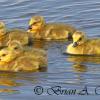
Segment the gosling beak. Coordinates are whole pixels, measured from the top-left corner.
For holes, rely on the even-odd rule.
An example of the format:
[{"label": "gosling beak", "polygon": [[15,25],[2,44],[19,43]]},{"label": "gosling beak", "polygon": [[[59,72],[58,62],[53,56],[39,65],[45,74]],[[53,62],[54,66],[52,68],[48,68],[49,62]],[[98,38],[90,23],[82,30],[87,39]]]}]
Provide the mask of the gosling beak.
[{"label": "gosling beak", "polygon": [[28,28],[28,29],[32,29],[32,28],[31,24]]},{"label": "gosling beak", "polygon": [[75,42],[73,43],[73,47],[75,47],[79,44],[76,42]]},{"label": "gosling beak", "polygon": [[69,40],[73,39],[72,38],[71,34],[69,32],[68,34],[68,38],[67,36],[68,40]]}]

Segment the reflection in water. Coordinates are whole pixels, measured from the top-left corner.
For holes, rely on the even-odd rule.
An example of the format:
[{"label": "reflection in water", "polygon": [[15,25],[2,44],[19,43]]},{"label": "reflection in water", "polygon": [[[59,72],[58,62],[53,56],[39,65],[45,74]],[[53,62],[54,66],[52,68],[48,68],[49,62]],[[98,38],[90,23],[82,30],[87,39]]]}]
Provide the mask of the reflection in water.
[{"label": "reflection in water", "polygon": [[[28,81],[28,83],[33,84],[37,83],[41,80],[37,79],[39,78],[35,76],[34,77],[32,73],[21,73],[7,72],[0,72],[0,94],[5,93],[9,94],[13,94],[17,93],[17,94],[21,92],[17,89],[21,86],[26,86],[27,84],[26,85],[27,82],[24,83],[24,81]],[[47,70],[45,69],[41,69],[43,70],[39,70],[43,72]]]},{"label": "reflection in water", "polygon": [[0,78],[0,86],[5,86],[5,88],[0,88],[0,93],[15,93],[19,91],[17,90],[16,90],[8,88],[9,87],[13,87],[20,86],[20,83],[15,82],[15,81],[10,78]]},{"label": "reflection in water", "polygon": [[83,73],[87,71],[87,67],[85,65],[79,64],[73,64],[73,68],[74,72]]},{"label": "reflection in water", "polygon": [[18,90],[12,89],[10,88],[12,87],[16,87],[21,86],[21,83],[15,82],[17,81],[12,78],[16,77],[16,75],[12,73],[2,72],[0,72],[0,86],[4,86],[4,88],[0,88],[0,93],[8,93],[13,94],[18,92]]},{"label": "reflection in water", "polygon": [[[83,84],[85,81],[84,82],[85,78],[83,76],[84,73],[88,71],[88,69],[86,65],[82,63],[89,61],[92,61],[92,59],[87,57],[79,56],[70,56],[67,58],[67,62],[68,61],[75,63],[72,65],[73,71],[74,71],[76,76],[77,76],[77,84]],[[88,61],[88,59],[89,59],[89,60]]]},{"label": "reflection in water", "polygon": [[[100,62],[100,56],[79,56],[71,55],[67,58],[67,62],[68,61],[73,63],[72,69],[73,67],[73,72],[74,70],[76,77],[77,75],[77,81],[78,79],[77,83],[80,84],[84,83],[86,78],[84,76],[85,73],[89,71],[87,64],[87,63],[90,64],[98,64],[99,66]],[[89,64],[89,66],[90,66],[90,65]]]},{"label": "reflection in water", "polygon": [[43,40],[35,40],[33,44],[33,47],[36,48],[44,48],[45,46],[45,41]]},{"label": "reflection in water", "polygon": [[55,47],[61,49],[61,45],[62,46],[70,41],[66,40],[68,39],[64,40],[55,40],[51,41],[39,40],[35,40],[32,45],[34,49],[35,48],[40,48],[48,50],[50,48]]},{"label": "reflection in water", "polygon": [[0,89],[0,95],[1,93],[5,94],[3,93],[10,94],[16,94],[17,93],[18,95],[19,91],[17,90],[9,89],[5,88],[7,89]]},{"label": "reflection in water", "polygon": [[17,83],[11,79],[7,78],[0,78],[0,85],[5,86],[19,86],[21,84]]},{"label": "reflection in water", "polygon": [[83,76],[84,73],[87,72],[87,66],[80,64],[73,64],[72,69],[73,67],[73,71],[76,73],[77,79],[77,83],[80,84],[84,83],[85,78]]},{"label": "reflection in water", "polygon": [[16,74],[14,73],[1,72],[0,73],[0,85],[5,86],[20,86],[21,84],[16,82],[16,81],[13,80],[13,78],[16,78]]},{"label": "reflection in water", "polygon": [[83,63],[91,63],[100,64],[100,56],[70,56],[67,58],[67,62],[68,61],[76,63],[80,63],[78,64]]}]

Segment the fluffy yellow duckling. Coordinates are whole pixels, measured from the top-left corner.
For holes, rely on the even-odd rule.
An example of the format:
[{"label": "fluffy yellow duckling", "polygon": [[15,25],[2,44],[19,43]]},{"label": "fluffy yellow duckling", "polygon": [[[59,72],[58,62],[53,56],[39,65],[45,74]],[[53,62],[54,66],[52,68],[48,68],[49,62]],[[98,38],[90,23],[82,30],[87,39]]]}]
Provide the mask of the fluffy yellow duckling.
[{"label": "fluffy yellow duckling", "polygon": [[[0,47],[5,46],[4,43],[5,45],[8,41],[8,38],[5,38],[6,34],[6,32],[5,23],[1,21],[0,22]],[[7,35],[8,35],[8,34],[7,33]]]},{"label": "fluffy yellow duckling", "polygon": [[0,21],[0,40],[2,36],[6,34],[6,30],[4,22]]},{"label": "fluffy yellow duckling", "polygon": [[20,41],[22,45],[24,45],[28,44],[29,40],[27,32],[23,31],[25,30],[17,29],[13,29],[9,31],[6,30],[6,27],[4,22],[0,21],[0,47],[2,47],[7,46],[9,41],[11,41],[15,40]]},{"label": "fluffy yellow duckling", "polygon": [[30,55],[35,56],[35,58],[39,56],[40,58],[40,56],[47,57],[47,54],[45,50],[39,48],[38,50],[38,48],[34,48],[30,46],[31,47],[27,46],[22,46],[20,42],[15,40],[10,42],[9,42],[8,46],[9,50],[13,50],[16,54],[17,52],[17,56],[19,54]]},{"label": "fluffy yellow duckling", "polygon": [[43,17],[41,16],[34,16],[30,19],[29,23],[29,27],[28,32],[31,33],[31,36],[37,39],[42,39],[51,40],[54,39],[52,40],[59,39],[71,39],[72,34],[77,30],[73,27],[73,26],[61,23],[46,23]]},{"label": "fluffy yellow duckling", "polygon": [[90,39],[87,39],[84,32],[76,31],[73,35],[73,43],[72,43],[69,45],[68,46],[66,52],[71,54],[75,54],[88,55],[100,55],[100,39],[98,38],[92,39],[94,38]]},{"label": "fluffy yellow duckling", "polygon": [[27,45],[29,42],[29,40],[28,33],[21,29],[14,29],[10,31],[8,31],[9,37],[9,41],[13,41],[16,40],[20,42],[22,46],[23,45]]},{"label": "fluffy yellow duckling", "polygon": [[45,55],[44,51],[37,49],[25,49],[21,46],[19,46],[19,43],[15,43],[17,42],[10,44],[10,46],[2,49],[1,51],[0,49],[0,70],[3,71],[11,71],[15,72],[22,71],[36,71],[43,68],[47,66],[47,62],[46,53]]}]

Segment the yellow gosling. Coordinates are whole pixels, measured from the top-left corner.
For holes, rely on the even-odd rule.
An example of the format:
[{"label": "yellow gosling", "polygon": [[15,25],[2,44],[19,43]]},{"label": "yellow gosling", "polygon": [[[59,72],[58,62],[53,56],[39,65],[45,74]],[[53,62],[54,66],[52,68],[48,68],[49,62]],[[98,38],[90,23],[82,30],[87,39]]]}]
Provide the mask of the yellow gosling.
[{"label": "yellow gosling", "polygon": [[28,55],[32,55],[36,57],[38,56],[41,57],[39,56],[47,57],[47,54],[45,50],[39,48],[38,50],[38,48],[34,48],[30,46],[31,47],[27,46],[22,46],[20,42],[18,41],[14,41],[16,40],[9,42],[8,47],[8,49],[11,51],[15,51],[13,52],[17,53],[17,55],[21,53],[21,54]]},{"label": "yellow gosling", "polygon": [[54,40],[61,39],[71,39],[72,34],[77,30],[72,26],[67,24],[59,23],[46,23],[44,17],[40,16],[34,16],[30,19],[29,24],[28,32],[29,32],[31,37],[38,39]]},{"label": "yellow gosling", "polygon": [[89,55],[100,55],[100,39],[99,38],[95,38],[89,39],[86,37],[84,32],[76,31],[73,35],[73,43],[72,43],[69,45],[68,46],[66,50],[67,53],[74,54]]},{"label": "yellow gosling", "polygon": [[36,71],[43,68],[47,67],[47,60],[46,53],[43,52],[45,52],[44,50],[36,49],[28,49],[28,47],[25,48],[20,45],[18,41],[18,43],[14,41],[12,44],[9,44],[9,47],[4,48],[1,50],[0,51],[0,70],[3,71],[11,71],[15,72],[22,71],[28,71],[26,72],[31,71]]},{"label": "yellow gosling", "polygon": [[13,41],[16,40],[20,42],[22,46],[23,45],[27,45],[29,41],[28,33],[23,30],[19,29],[15,29],[8,31],[9,37],[9,41]]},{"label": "yellow gosling", "polygon": [[5,45],[8,41],[8,38],[5,38],[7,34],[6,35],[6,30],[5,23],[2,21],[0,21],[0,47],[5,46]]},{"label": "yellow gosling", "polygon": [[20,41],[22,45],[24,45],[28,44],[29,40],[28,35],[28,33],[23,30],[19,29],[14,29],[7,31],[6,28],[5,23],[1,21],[0,22],[0,47],[2,47],[7,46],[9,41],[11,41],[15,40]]},{"label": "yellow gosling", "polygon": [[6,30],[4,22],[0,21],[0,37],[1,37],[6,34]]}]

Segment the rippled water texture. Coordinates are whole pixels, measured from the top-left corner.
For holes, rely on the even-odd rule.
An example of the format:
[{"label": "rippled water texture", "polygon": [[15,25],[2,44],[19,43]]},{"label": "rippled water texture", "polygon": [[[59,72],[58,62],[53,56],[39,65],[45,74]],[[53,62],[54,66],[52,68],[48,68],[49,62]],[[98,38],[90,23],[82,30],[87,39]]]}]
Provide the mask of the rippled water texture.
[{"label": "rippled water texture", "polygon": [[[63,54],[67,44],[66,40],[65,42],[40,43],[36,43],[35,46],[39,46],[39,47],[45,44],[45,48],[47,49],[48,57],[48,69],[44,71],[40,72],[30,73],[8,73],[0,72],[0,100],[31,100],[39,98],[38,100],[41,100],[48,99],[47,97],[43,97],[37,96],[34,92],[34,87],[37,86],[42,86],[45,90],[43,94],[41,95],[48,95],[46,89],[47,89],[53,86],[60,86],[66,89],[70,88],[73,89],[80,89],[85,87],[83,86],[88,86],[88,90],[93,96],[95,87],[100,85],[100,57],[88,57],[80,56],[82,57],[76,56],[71,56]],[[77,28],[81,30],[86,32],[88,36],[93,37],[100,37],[100,0],[0,0],[0,20],[4,20],[8,28],[15,28],[15,27],[27,29],[29,19],[34,15],[40,15],[44,16],[47,22],[62,22],[71,24]],[[67,98],[68,100],[72,99],[74,100],[75,98],[80,99],[80,95],[79,97],[72,95],[74,96],[63,96],[62,99]],[[99,96],[96,97],[94,95],[93,97],[88,96],[88,99],[95,100],[92,98],[96,98],[94,99],[99,100]],[[59,99],[59,96],[56,96],[55,99]],[[99,89],[99,95],[100,93],[100,87]],[[51,100],[49,96],[48,96],[50,100]]]}]

